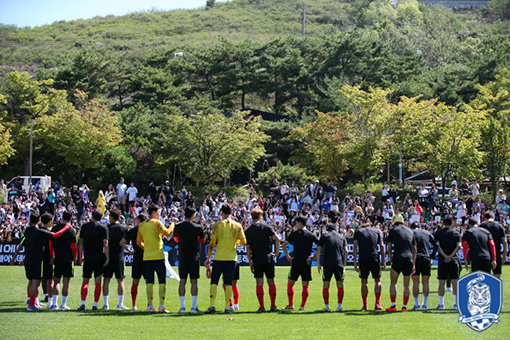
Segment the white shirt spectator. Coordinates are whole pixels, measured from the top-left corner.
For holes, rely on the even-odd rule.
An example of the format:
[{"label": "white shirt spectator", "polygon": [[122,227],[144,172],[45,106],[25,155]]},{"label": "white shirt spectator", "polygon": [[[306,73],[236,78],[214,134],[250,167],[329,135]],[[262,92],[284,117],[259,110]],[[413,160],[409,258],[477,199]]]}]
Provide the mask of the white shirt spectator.
[{"label": "white shirt spectator", "polygon": [[[138,191],[136,187],[132,186],[132,187],[127,188],[126,193],[128,197],[128,201],[133,201],[135,200],[138,193]],[[120,194],[119,195],[120,197]]]},{"label": "white shirt spectator", "polygon": [[128,185],[119,183],[117,186],[117,193],[119,197],[125,197],[127,188],[127,186]]}]

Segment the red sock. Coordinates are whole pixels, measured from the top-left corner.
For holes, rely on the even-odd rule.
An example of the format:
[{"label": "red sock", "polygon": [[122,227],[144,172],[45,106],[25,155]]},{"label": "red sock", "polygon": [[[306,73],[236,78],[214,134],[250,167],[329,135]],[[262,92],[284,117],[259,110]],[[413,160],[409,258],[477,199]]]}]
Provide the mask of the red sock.
[{"label": "red sock", "polygon": [[131,291],[132,305],[134,306],[138,305],[136,303],[138,287],[138,284],[132,284]]},{"label": "red sock", "polygon": [[323,295],[324,303],[327,305],[329,305],[329,289],[327,288],[323,288]]},{"label": "red sock", "polygon": [[88,290],[88,283],[82,283],[81,290],[81,300],[84,301],[85,301],[87,296]]},{"label": "red sock", "polygon": [[100,298],[101,292],[101,283],[97,283],[95,284],[94,295],[94,302],[98,302]]},{"label": "red sock", "polygon": [[288,296],[289,306],[293,306],[294,304],[294,285],[288,284],[287,291]]},{"label": "red sock", "polygon": [[264,290],[262,285],[258,285],[256,286],[256,290],[257,300],[258,298],[260,308],[264,308]]},{"label": "red sock", "polygon": [[309,286],[303,286],[302,295],[302,300],[301,307],[303,307],[304,309],[308,297],[309,295]]},{"label": "red sock", "polygon": [[409,300],[409,296],[403,296],[403,304],[407,306],[407,304]]},{"label": "red sock", "polygon": [[276,307],[275,301],[276,299],[276,286],[273,282],[273,284],[269,284],[269,292],[271,303],[271,307]]},{"label": "red sock", "polygon": [[233,293],[234,304],[237,305],[239,304],[239,289],[237,285],[234,287],[232,287]]},{"label": "red sock", "polygon": [[396,303],[396,295],[390,295],[391,302],[392,304]]},{"label": "red sock", "polygon": [[337,296],[338,298],[338,302],[340,305],[343,301],[344,293],[344,288],[342,287],[343,288],[338,288]]},{"label": "red sock", "polygon": [[362,295],[363,305],[363,306],[367,306],[367,295]]},{"label": "red sock", "polygon": [[376,304],[380,304],[381,292],[375,292]]}]

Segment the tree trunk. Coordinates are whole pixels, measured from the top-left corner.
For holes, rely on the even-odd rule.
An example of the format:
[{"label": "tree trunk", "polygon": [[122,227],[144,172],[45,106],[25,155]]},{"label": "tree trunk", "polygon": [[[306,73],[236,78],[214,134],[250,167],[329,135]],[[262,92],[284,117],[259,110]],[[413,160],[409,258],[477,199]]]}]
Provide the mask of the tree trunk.
[{"label": "tree trunk", "polygon": [[443,200],[444,200],[446,192],[446,181],[445,174],[442,174],[442,190]]}]

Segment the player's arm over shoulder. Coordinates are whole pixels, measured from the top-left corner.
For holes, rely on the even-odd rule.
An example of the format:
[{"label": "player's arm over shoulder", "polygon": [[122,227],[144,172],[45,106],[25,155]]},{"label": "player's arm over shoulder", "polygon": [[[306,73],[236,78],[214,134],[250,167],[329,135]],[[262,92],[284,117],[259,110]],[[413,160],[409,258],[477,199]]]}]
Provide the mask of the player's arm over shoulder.
[{"label": "player's arm over shoulder", "polygon": [[246,237],[244,233],[242,225],[238,223],[236,223],[237,231],[238,235],[237,236],[237,243],[240,245],[246,245],[247,242]]},{"label": "player's arm over shoulder", "polygon": [[175,225],[172,223],[167,229],[160,220],[156,220],[156,225],[159,232],[161,234],[167,237],[169,237],[172,233],[174,229]]}]

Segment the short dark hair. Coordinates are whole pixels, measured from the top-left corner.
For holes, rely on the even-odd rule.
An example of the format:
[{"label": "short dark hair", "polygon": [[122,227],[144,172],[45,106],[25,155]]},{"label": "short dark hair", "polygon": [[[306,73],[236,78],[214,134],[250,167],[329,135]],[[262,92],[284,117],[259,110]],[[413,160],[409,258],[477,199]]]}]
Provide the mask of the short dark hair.
[{"label": "short dark hair", "polygon": [[221,208],[221,212],[222,212],[226,215],[230,215],[232,213],[232,209],[230,205],[231,204],[223,204]]},{"label": "short dark hair", "polygon": [[396,227],[404,225],[405,224],[401,221],[397,221],[395,222],[394,223],[394,227]]},{"label": "short dark hair", "polygon": [[32,212],[30,216],[30,224],[32,225],[36,225],[40,220],[40,216],[36,213]]},{"label": "short dark hair", "polygon": [[304,226],[306,226],[307,219],[306,218],[302,216],[299,216],[295,218],[295,222],[299,222],[300,223]]},{"label": "short dark hair", "polygon": [[495,217],[495,215],[493,211],[492,210],[488,210],[484,213],[484,217],[487,219],[494,219]]},{"label": "short dark hair", "polygon": [[94,210],[92,213],[92,218],[96,221],[100,221],[102,218],[103,217],[103,213],[102,212],[98,210]]},{"label": "short dark hair", "polygon": [[62,216],[62,220],[66,222],[68,222],[72,220],[72,214],[70,212],[66,211],[64,211]]},{"label": "short dark hair", "polygon": [[413,222],[411,225],[411,229],[417,229],[419,227],[419,223],[417,222]]},{"label": "short dark hair", "polygon": [[477,225],[478,224],[478,220],[474,217],[470,217],[468,220],[468,224],[471,226]]},{"label": "short dark hair", "polygon": [[161,208],[157,205],[154,204],[152,205],[148,208],[148,212],[149,216],[154,212],[156,212]]},{"label": "short dark hair", "polygon": [[326,228],[328,232],[329,231],[337,231],[338,229],[338,225],[333,223],[328,223]]},{"label": "short dark hair", "polygon": [[140,214],[135,218],[138,219],[140,223],[141,223],[147,220],[147,216],[144,214]]},{"label": "short dark hair", "polygon": [[49,213],[44,213],[41,217],[41,221],[45,226],[48,223],[53,220],[53,215],[52,215]]},{"label": "short dark hair", "polygon": [[251,210],[251,216],[253,220],[257,220],[261,218],[262,215],[263,217],[263,210],[258,207],[257,207]]},{"label": "short dark hair", "polygon": [[186,207],[184,212],[185,218],[189,218],[188,219],[193,217],[193,216],[196,212],[196,210],[192,207]]},{"label": "short dark hair", "polygon": [[448,226],[452,226],[453,222],[453,218],[452,215],[446,215],[443,220],[444,225]]},{"label": "short dark hair", "polygon": [[120,217],[121,214],[119,210],[118,209],[114,209],[110,211],[110,217],[111,217],[116,221],[118,221]]}]

